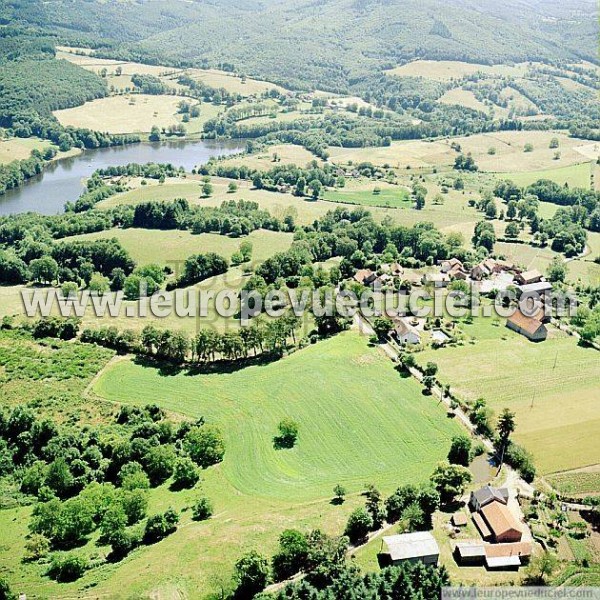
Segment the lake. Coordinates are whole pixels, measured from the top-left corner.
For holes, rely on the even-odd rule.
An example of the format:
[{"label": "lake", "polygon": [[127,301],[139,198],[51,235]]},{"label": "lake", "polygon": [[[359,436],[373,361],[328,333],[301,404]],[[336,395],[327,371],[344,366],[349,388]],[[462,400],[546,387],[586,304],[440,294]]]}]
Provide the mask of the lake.
[{"label": "lake", "polygon": [[143,143],[117,147],[87,150],[78,156],[59,160],[49,164],[43,174],[29,180],[21,187],[10,191],[0,197],[0,215],[12,214],[31,211],[43,214],[56,214],[64,211],[65,202],[77,200],[84,189],[84,181],[97,169],[134,163],[170,163],[178,167],[183,166],[188,173],[195,167],[208,161],[210,157],[240,152],[244,147],[243,143],[233,140],[219,141],[209,140],[179,141],[156,143]]}]

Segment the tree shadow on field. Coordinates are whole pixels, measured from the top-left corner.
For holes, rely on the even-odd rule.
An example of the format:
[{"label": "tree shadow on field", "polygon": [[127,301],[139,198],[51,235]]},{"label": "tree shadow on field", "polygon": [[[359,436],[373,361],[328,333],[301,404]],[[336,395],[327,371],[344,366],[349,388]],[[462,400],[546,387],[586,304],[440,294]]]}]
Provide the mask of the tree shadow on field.
[{"label": "tree shadow on field", "polygon": [[256,366],[265,366],[275,362],[284,356],[279,353],[271,353],[235,360],[219,360],[212,362],[193,364],[178,364],[141,355],[134,357],[134,363],[145,368],[151,368],[157,370],[160,376],[167,377],[175,376],[183,373],[187,376],[192,376],[212,374],[231,374],[249,367]]}]

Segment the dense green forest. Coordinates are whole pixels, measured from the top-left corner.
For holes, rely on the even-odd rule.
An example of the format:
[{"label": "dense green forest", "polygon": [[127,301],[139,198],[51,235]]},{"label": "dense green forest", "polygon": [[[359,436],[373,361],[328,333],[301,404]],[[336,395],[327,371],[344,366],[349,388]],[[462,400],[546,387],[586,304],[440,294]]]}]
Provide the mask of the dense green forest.
[{"label": "dense green forest", "polygon": [[459,0],[443,4],[433,0],[337,0],[325,3],[306,0],[252,2],[237,0],[216,3],[157,0],[153,2],[56,2],[1,0],[0,12],[7,21],[13,18],[57,35],[71,43],[85,43],[101,49],[108,55],[159,63],[207,65],[263,76],[292,87],[323,87],[344,91],[352,79],[415,57],[487,63],[534,60],[553,62],[560,59],[597,61],[595,3],[583,0],[565,6],[558,2],[537,2],[535,11],[514,0],[500,3]]}]

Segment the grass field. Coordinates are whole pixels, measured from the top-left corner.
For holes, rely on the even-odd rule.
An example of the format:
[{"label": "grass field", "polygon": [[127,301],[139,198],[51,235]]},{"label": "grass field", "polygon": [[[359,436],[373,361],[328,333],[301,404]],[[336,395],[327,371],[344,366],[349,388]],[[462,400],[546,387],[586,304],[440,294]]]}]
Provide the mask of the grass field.
[{"label": "grass field", "polygon": [[475,341],[459,347],[429,350],[416,356],[421,364],[431,359],[439,365],[441,382],[450,383],[456,393],[467,399],[486,398],[497,415],[506,406],[517,413],[515,439],[533,452],[538,469],[543,474],[600,463],[600,443],[597,436],[600,420],[598,413],[598,381],[600,377],[600,362],[597,351],[578,346],[576,340],[551,328],[551,334],[546,341],[536,344],[505,328],[504,321],[497,327],[492,324],[492,319],[478,318],[473,325],[462,324],[461,328]]},{"label": "grass field", "polygon": [[182,98],[175,96],[134,94],[136,95],[116,96],[99,99],[74,108],[56,111],[53,113],[63,126],[83,127],[118,134],[136,132],[149,132],[153,126],[166,127],[179,122],[177,115],[177,107]]},{"label": "grass field", "polygon": [[[369,207],[409,208],[413,205],[408,192],[405,188],[396,186],[388,186],[374,185],[372,190],[347,190],[343,189],[329,190],[325,192],[323,198],[327,201],[340,203],[353,204]],[[372,191],[376,187],[380,188],[380,192],[376,194]]]},{"label": "grass field", "polygon": [[522,63],[514,66],[502,65],[496,65],[492,66],[456,61],[415,60],[406,64],[387,71],[387,75],[400,76],[421,77],[441,81],[446,81],[459,78],[479,72],[492,75],[503,76],[511,76],[515,77],[522,76],[526,71],[528,67],[526,63]]},{"label": "grass field", "polygon": [[[252,367],[228,374],[167,376],[125,360],[111,363],[92,388],[96,396],[136,405],[153,401],[170,410],[194,417],[202,416],[224,428],[227,446],[224,463],[203,473],[201,491],[215,502],[215,517],[204,523],[193,523],[185,512],[177,532],[159,544],[137,550],[123,562],[88,573],[76,584],[59,586],[39,577],[33,566],[17,567],[25,582],[23,589],[53,597],[118,597],[124,580],[132,597],[202,597],[217,587],[219,579],[227,580],[242,549],[254,548],[267,555],[273,551],[279,533],[290,526],[303,530],[318,526],[331,533],[340,533],[350,511],[365,500],[358,495],[366,482],[372,482],[386,495],[401,483],[423,481],[447,451],[450,437],[461,430],[431,398],[423,396],[416,381],[400,377],[389,360],[354,332],[349,332],[309,347],[271,365]],[[293,450],[276,451],[271,444],[278,421],[288,415],[300,423],[299,441]],[[168,493],[164,486],[152,491],[150,512],[163,510],[170,504],[181,510],[198,492]],[[27,509],[0,513],[0,522],[11,549],[14,538],[23,533]],[[349,490],[348,500],[340,507],[330,504],[334,484],[343,483]],[[22,550],[3,557],[9,567],[17,563]],[[98,552],[91,542],[82,552]]]},{"label": "grass field", "polygon": [[285,250],[289,247],[292,241],[292,234],[263,230],[253,231],[249,236],[242,238],[233,238],[216,234],[207,234],[193,235],[190,231],[170,230],[122,229],[115,229],[89,234],[75,236],[69,239],[91,240],[113,238],[118,239],[136,262],[141,265],[152,263],[171,266],[184,260],[193,254],[204,252],[216,252],[228,258],[237,251],[242,240],[247,240],[253,243],[253,261],[263,261],[274,253]]},{"label": "grass field", "polygon": [[[113,363],[96,383],[94,390],[100,397],[127,403],[154,402],[167,409],[194,417],[205,416],[209,422],[219,423],[224,430],[228,449],[223,466],[224,475],[240,493],[298,501],[328,495],[336,482],[342,482],[353,492],[372,479],[388,491],[399,481],[419,480],[426,475],[445,454],[449,437],[459,429],[430,398],[422,396],[419,385],[413,380],[399,375],[385,356],[367,346],[366,339],[351,331],[335,338],[297,352],[279,363],[249,368],[227,374],[211,374],[192,377],[185,374],[165,378],[157,369],[143,367],[127,361]],[[300,424],[298,447],[286,452],[274,450],[272,442],[279,419],[290,417]]]},{"label": "grass field", "polygon": [[438,101],[442,103],[452,105],[459,105],[488,114],[490,112],[490,108],[484,104],[484,103],[477,99],[472,91],[461,89],[463,88],[453,88],[445,93]]},{"label": "grass field", "polygon": [[[548,179],[556,182],[562,185],[567,184],[571,187],[575,187],[590,188],[590,183],[591,163],[587,162],[581,162],[583,163],[566,166],[557,166],[556,168],[525,172],[519,172],[501,173],[502,179],[510,179],[520,186],[530,185],[539,179]],[[561,161],[556,161],[558,165]]]},{"label": "grass field", "polygon": [[0,140],[0,164],[5,164],[15,160],[20,160],[29,158],[31,154],[32,150],[36,149],[42,151],[51,146],[51,142],[35,138],[13,138],[6,140]]}]

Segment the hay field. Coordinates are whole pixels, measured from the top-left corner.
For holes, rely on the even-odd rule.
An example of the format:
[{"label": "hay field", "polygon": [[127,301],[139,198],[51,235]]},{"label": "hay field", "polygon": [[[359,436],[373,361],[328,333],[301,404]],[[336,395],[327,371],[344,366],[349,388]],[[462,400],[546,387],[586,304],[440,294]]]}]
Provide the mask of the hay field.
[{"label": "hay field", "polygon": [[439,365],[439,377],[442,382],[449,383],[460,396],[472,400],[481,397],[486,398],[497,415],[505,406],[515,412],[517,427],[513,438],[532,452],[539,472],[545,474],[600,463],[600,441],[597,435],[600,425],[597,382],[600,378],[600,361],[596,350],[578,346],[575,339],[552,328],[550,337],[546,341],[536,344],[504,327],[504,319],[499,327],[491,326],[491,319],[478,318],[473,325],[459,325],[476,342],[457,347],[426,351],[417,355],[419,363],[424,364],[430,359]]},{"label": "hay field", "polygon": [[0,139],[0,164],[6,164],[16,160],[26,159],[30,157],[32,150],[36,149],[42,151],[51,146],[51,141],[43,140],[36,138],[10,138],[10,139]]},{"label": "hay field", "polygon": [[399,76],[422,77],[439,81],[446,81],[459,78],[479,72],[492,75],[520,77],[524,74],[529,66],[525,63],[518,64],[514,66],[504,65],[495,65],[493,66],[454,61],[415,60],[404,65],[386,71],[386,75]]},{"label": "hay field", "polygon": [[161,128],[178,123],[177,108],[181,98],[176,96],[135,94],[123,96],[115,96],[99,99],[74,108],[56,111],[53,113],[62,125],[86,128],[117,134],[138,132],[147,133],[155,126]]},{"label": "hay field", "polygon": [[[265,171],[273,168],[281,164],[293,164],[297,166],[303,167],[315,159],[321,165],[323,161],[301,146],[289,144],[276,144],[267,147],[259,153],[225,159],[222,163],[228,165],[244,165],[252,169],[263,170]],[[278,158],[277,163],[273,159],[275,153]]]},{"label": "hay field", "polygon": [[[444,104],[453,105],[459,105],[488,114],[491,108],[487,106],[482,102],[476,98],[475,94],[471,91],[460,88],[454,88],[444,93],[438,101]],[[495,106],[496,112],[504,110]]]}]

